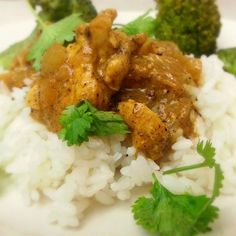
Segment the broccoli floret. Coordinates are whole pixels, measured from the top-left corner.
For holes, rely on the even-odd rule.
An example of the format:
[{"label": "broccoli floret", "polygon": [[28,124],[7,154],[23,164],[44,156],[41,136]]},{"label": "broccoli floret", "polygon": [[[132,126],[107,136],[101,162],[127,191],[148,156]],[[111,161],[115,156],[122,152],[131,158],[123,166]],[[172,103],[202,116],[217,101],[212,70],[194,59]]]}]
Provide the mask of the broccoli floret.
[{"label": "broccoli floret", "polygon": [[55,22],[63,18],[72,14],[73,13],[81,13],[81,18],[85,21],[89,21],[94,18],[97,14],[97,12],[95,8],[90,0],[29,0],[30,3],[35,9],[38,5],[42,8],[40,13],[39,14],[42,19],[46,21],[53,22]]},{"label": "broccoli floret", "polygon": [[227,49],[223,49],[218,51],[217,54],[220,59],[224,62],[224,70],[236,76],[236,48],[229,48]]},{"label": "broccoli floret", "polygon": [[188,54],[194,54],[195,56],[199,56],[204,54],[209,55],[215,52],[216,48],[216,40],[219,34],[221,26],[220,20],[220,16],[218,8],[214,0],[156,0],[158,5],[157,25],[156,32],[156,37],[161,40],[168,40],[173,41],[178,44],[182,51]]}]

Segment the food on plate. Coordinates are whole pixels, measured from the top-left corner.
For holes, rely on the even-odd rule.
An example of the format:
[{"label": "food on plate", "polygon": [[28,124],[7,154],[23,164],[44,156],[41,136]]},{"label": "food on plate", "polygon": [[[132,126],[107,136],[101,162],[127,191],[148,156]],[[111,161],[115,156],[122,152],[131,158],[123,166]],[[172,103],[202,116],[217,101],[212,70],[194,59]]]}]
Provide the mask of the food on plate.
[{"label": "food on plate", "polygon": [[[186,85],[196,85],[200,83],[201,69],[201,64],[199,60],[184,56],[174,43],[151,40],[143,34],[128,37],[125,33],[111,28],[116,15],[115,10],[106,10],[100,14],[88,24],[83,24],[77,29],[76,41],[66,47],[59,44],[54,44],[48,48],[42,59],[39,53],[45,51],[44,47],[46,35],[51,30],[67,20],[69,26],[64,33],[67,39],[72,36],[71,32],[75,26],[71,24],[71,20],[78,25],[82,23],[75,17],[70,20],[66,19],[48,27],[43,33],[31,50],[28,58],[35,61],[33,65],[36,69],[41,69],[39,73],[35,74],[33,82],[26,99],[31,111],[32,117],[46,125],[50,131],[57,132],[61,129],[59,120],[62,113],[68,106],[77,104],[84,100],[88,100],[94,106],[103,110],[118,110],[132,130],[131,140],[133,145],[153,160],[157,160],[164,156],[181,133],[186,137],[193,135],[194,107],[190,96],[184,87]],[[11,73],[3,76],[3,81],[11,77]],[[57,38],[56,43],[64,41]],[[150,119],[147,126],[143,125]],[[150,130],[146,129],[150,124]]]},{"label": "food on plate", "polygon": [[169,40],[173,41],[178,44],[181,50],[188,54],[194,54],[195,56],[208,55],[213,54],[216,49],[216,41],[220,31],[221,26],[220,17],[219,11],[215,0],[195,0],[191,1],[185,0],[177,0],[179,1],[172,0],[168,1],[162,0],[157,0],[158,10],[156,30],[156,37],[161,40]]},{"label": "food on plate", "polygon": [[[193,132],[193,125],[194,107],[190,97],[184,89],[185,84],[197,84],[200,80],[201,63],[196,59],[185,57],[174,44],[166,42],[159,42],[152,40],[141,34],[134,37],[129,37],[117,30],[112,30],[112,24],[117,12],[108,10],[101,13],[88,24],[80,26],[77,31],[76,42],[65,47],[55,44],[46,52],[42,61],[42,68],[27,96],[27,101],[32,110],[32,116],[46,125],[50,131],[58,132],[61,128],[59,121],[60,116],[66,107],[87,100],[96,107],[103,110],[117,110],[118,105],[121,114],[132,129],[132,142],[135,147],[145,152],[151,158],[155,160],[160,159],[176,139],[181,128],[185,136],[190,137]],[[144,124],[152,113],[154,117],[150,119],[153,124],[153,137],[144,132],[145,126],[142,132],[138,126],[133,125],[133,120],[138,119]],[[138,115],[138,105],[124,104],[119,106],[119,101],[126,101],[130,98],[142,103],[142,116]],[[149,112],[148,107],[156,112]],[[137,108],[135,114],[133,106]],[[115,95],[116,99],[112,100]]]},{"label": "food on plate", "polygon": [[89,141],[89,136],[105,136],[119,134],[125,134],[129,133],[128,126],[124,122],[121,116],[112,112],[108,112],[100,111],[95,108],[87,101],[81,101],[79,105],[75,106],[76,105],[69,106],[62,114],[60,118],[60,123],[64,128],[60,131],[59,135],[63,140],[67,141],[67,145],[80,145],[85,141]]},{"label": "food on plate", "polygon": [[[54,23],[48,23],[41,15],[57,15],[54,8],[41,1],[42,10],[39,14],[35,13],[38,23],[35,31],[23,48],[9,49],[0,55],[0,61],[4,66],[5,58],[10,68],[0,75],[0,148],[1,152],[0,167],[15,180],[29,202],[40,204],[43,199],[50,210],[49,220],[63,226],[77,227],[87,208],[95,200],[105,205],[113,205],[117,199],[124,200],[130,199],[134,190],[142,186],[153,184],[151,191],[152,198],[142,197],[135,201],[132,210],[136,222],[150,232],[159,233],[164,236],[176,234],[181,236],[194,235],[210,231],[212,222],[219,216],[219,210],[212,202],[221,194],[235,194],[236,186],[234,181],[236,164],[235,155],[236,151],[235,142],[236,98],[235,94],[236,86],[235,77],[223,70],[223,64],[216,55],[197,57],[184,54],[174,42],[156,40],[154,36],[156,31],[156,20],[147,13],[126,25],[113,24],[117,14],[116,10],[108,9],[101,12],[88,23],[76,12]],[[184,227],[176,227],[180,219]],[[55,6],[61,7],[60,2],[55,1]]]},{"label": "food on plate", "polygon": [[170,148],[170,135],[168,131],[167,127],[157,114],[149,109],[149,108],[142,103],[139,103],[133,100],[129,99],[128,101],[124,101],[119,104],[119,110],[120,114],[124,117],[125,122],[130,126],[131,132],[132,143],[138,150],[142,151],[149,157],[154,160],[157,160],[164,156],[164,154],[168,153],[168,149]]}]

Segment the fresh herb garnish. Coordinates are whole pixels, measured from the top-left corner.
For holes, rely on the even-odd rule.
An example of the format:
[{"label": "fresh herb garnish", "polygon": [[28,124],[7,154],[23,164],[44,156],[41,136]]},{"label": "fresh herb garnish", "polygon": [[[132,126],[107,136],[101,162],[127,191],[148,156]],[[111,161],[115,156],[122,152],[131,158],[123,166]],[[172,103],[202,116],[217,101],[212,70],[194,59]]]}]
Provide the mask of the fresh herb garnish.
[{"label": "fresh herb garnish", "polygon": [[89,136],[107,136],[117,134],[126,134],[129,132],[128,127],[124,122],[121,116],[116,114],[112,112],[99,111],[94,107],[87,101],[83,101],[78,105],[73,105],[66,108],[62,115],[60,119],[60,123],[63,127],[59,134],[60,138],[66,141],[69,146],[74,145],[79,145],[85,141],[88,141]]},{"label": "fresh herb garnish", "polygon": [[217,52],[218,57],[223,61],[224,65],[224,70],[236,76],[236,48],[229,48],[227,49],[222,49]]},{"label": "fresh herb garnish", "polygon": [[65,42],[70,42],[74,39],[75,35],[75,34],[74,30],[83,22],[79,14],[74,14],[61,20],[56,23],[52,24],[48,26],[43,25],[42,27],[43,29],[42,33],[39,39],[34,45],[31,49],[27,59],[30,61],[34,61],[33,66],[36,70],[39,70],[41,66],[41,61],[44,54],[47,49],[54,44],[57,43],[63,44]]},{"label": "fresh herb garnish", "polygon": [[219,194],[222,187],[223,173],[219,165],[214,161],[215,149],[208,140],[205,145],[204,142],[200,142],[197,146],[198,153],[204,158],[204,162],[198,165],[193,165],[174,169],[170,171],[166,171],[165,174],[170,174],[193,169],[204,167],[214,168],[215,172],[215,178],[213,191],[211,198],[204,195],[200,196],[192,196],[188,194],[178,195],[173,194],[160,184],[154,174],[154,183],[151,192],[152,197],[150,198],[142,197],[137,200],[132,207],[132,211],[137,224],[140,225],[147,230],[154,233],[158,232],[162,236],[174,236],[172,235],[185,236],[194,235],[207,232],[211,230],[210,225],[218,216],[219,209],[211,204]]},{"label": "fresh herb garnish", "polygon": [[0,66],[1,66],[5,69],[10,69],[14,60],[16,57],[18,55],[25,50],[27,50],[33,43],[36,40],[37,36],[38,28],[36,27],[30,35],[25,39],[12,45],[4,51],[0,53]]},{"label": "fresh herb garnish", "polygon": [[146,34],[150,37],[153,37],[155,34],[156,23],[156,19],[150,16],[150,11],[148,11],[143,15],[142,15],[133,21],[129,23],[124,25],[120,25],[121,27],[120,29],[126,33],[128,35],[133,35],[141,33],[145,33]]},{"label": "fresh herb garnish", "polygon": [[[74,33],[75,28],[85,20],[86,21],[93,19],[97,13],[95,8],[90,0],[78,0],[58,1],[60,0],[52,1],[48,1],[28,0],[29,6],[31,11],[38,23],[34,31],[24,40],[14,44],[0,54],[0,66],[6,69],[10,69],[15,58],[27,49],[31,52],[28,57],[29,61],[34,61],[33,67],[37,70],[39,70],[41,65],[40,63],[44,53],[52,44],[57,43],[71,42],[74,38],[75,34]],[[42,8],[38,14],[35,9],[38,5]],[[38,34],[42,30],[42,35],[37,42]],[[30,50],[33,45],[33,48]],[[52,23],[57,22],[54,24]]]},{"label": "fresh herb garnish", "polygon": [[215,149],[212,145],[210,141],[206,141],[205,146],[203,141],[200,141],[197,146],[197,150],[198,154],[202,156],[204,159],[204,161],[202,163],[196,164],[189,166],[181,167],[169,170],[164,172],[164,174],[171,174],[180,172],[188,170],[191,170],[204,167],[208,167],[212,168],[216,164],[214,159],[215,153]]}]

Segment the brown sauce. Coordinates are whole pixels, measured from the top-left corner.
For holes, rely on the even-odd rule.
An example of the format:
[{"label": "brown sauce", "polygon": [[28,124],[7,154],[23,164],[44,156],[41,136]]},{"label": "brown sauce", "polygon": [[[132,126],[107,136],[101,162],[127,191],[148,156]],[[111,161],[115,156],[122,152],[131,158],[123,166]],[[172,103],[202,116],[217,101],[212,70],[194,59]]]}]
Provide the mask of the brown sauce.
[{"label": "brown sauce", "polygon": [[[199,60],[185,56],[174,43],[153,40],[142,34],[133,36],[128,36],[121,31],[112,29],[112,25],[117,13],[113,10],[106,10],[98,15],[91,23],[82,25],[78,28],[76,42],[65,47],[55,44],[45,53],[42,63],[42,67],[27,96],[27,101],[32,110],[32,116],[39,121],[46,125],[49,130],[56,132],[60,130],[59,119],[62,112],[67,106],[78,103],[82,100],[88,100],[99,109],[116,111],[121,114],[132,132],[130,137],[134,146],[154,160],[158,160],[168,153],[172,144],[181,133],[188,138],[194,134],[194,105],[185,85],[197,86],[200,82],[201,72],[201,64]],[[33,77],[33,70],[16,69],[0,77],[10,87],[22,87],[24,77]]]}]

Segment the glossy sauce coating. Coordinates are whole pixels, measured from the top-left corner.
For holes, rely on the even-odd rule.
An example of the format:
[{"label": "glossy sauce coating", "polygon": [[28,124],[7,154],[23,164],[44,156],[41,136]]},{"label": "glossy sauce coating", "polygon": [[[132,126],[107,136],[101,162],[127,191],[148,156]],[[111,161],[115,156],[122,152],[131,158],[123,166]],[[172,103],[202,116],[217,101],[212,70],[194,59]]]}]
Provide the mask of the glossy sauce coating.
[{"label": "glossy sauce coating", "polygon": [[[37,120],[46,125],[49,130],[57,133],[61,128],[59,121],[60,115],[67,106],[78,103],[82,100],[88,100],[96,107],[103,110],[112,110],[120,113],[131,130],[130,138],[133,145],[153,160],[158,160],[166,155],[170,150],[171,145],[181,133],[187,137],[193,136],[194,108],[192,99],[188,93],[186,85],[196,86],[200,83],[201,73],[201,65],[200,60],[185,56],[174,43],[158,41],[149,38],[143,34],[129,36],[118,30],[112,29],[112,25],[117,13],[111,9],[101,12],[92,22],[80,26],[77,30],[76,41],[66,47],[55,43],[44,55],[40,73],[26,75],[35,78],[27,97],[27,102],[32,110],[32,116]],[[23,87],[21,84],[7,82],[9,86]],[[12,74],[7,74],[8,81],[16,80]]]}]

